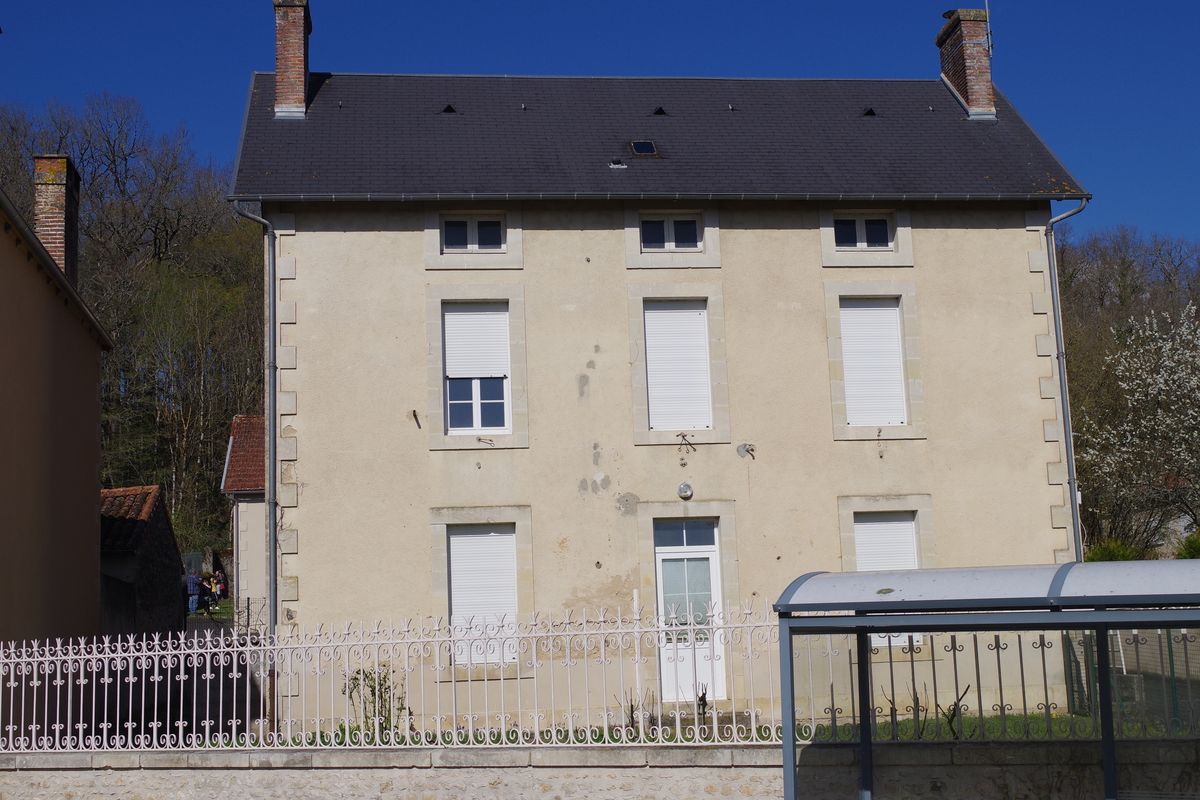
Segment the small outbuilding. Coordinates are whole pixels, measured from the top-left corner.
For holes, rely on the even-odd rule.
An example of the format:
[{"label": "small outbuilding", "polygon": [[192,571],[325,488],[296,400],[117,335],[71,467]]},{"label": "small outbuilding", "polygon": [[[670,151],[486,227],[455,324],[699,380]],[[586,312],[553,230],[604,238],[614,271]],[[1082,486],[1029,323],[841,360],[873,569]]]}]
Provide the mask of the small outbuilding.
[{"label": "small outbuilding", "polygon": [[163,633],[181,630],[185,627],[186,609],[182,586],[182,561],[160,485],[101,489],[101,586],[103,631],[108,634]]},{"label": "small outbuilding", "polygon": [[[786,800],[795,800],[797,755],[793,637],[816,634],[850,634],[856,639],[855,680],[857,695],[860,800],[873,797],[873,740],[875,700],[872,694],[872,637],[919,632],[1094,631],[1098,641],[1107,642],[1109,631],[1143,628],[1183,628],[1200,624],[1200,561],[1148,561],[838,573],[812,572],[799,577],[788,586],[774,606],[779,615],[781,696],[783,704],[784,787]],[[1116,748],[1113,715],[1113,679],[1108,646],[1096,647],[1101,760],[1105,799],[1117,798]]]}]

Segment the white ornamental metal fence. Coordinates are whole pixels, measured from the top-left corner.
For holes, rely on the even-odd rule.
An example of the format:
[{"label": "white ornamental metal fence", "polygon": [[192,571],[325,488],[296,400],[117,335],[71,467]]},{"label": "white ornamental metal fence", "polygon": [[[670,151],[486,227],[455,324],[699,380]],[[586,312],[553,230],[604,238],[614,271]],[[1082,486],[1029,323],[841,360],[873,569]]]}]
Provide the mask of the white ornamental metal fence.
[{"label": "white ornamental metal fence", "polygon": [[443,620],[266,635],[264,630],[235,628],[219,633],[21,643],[0,647],[0,752],[226,748],[495,746],[518,745],[722,744],[779,742],[778,624],[769,609],[761,605],[732,611],[661,617],[601,610],[592,614],[537,615],[521,623],[498,620],[453,626]]},{"label": "white ornamental metal fence", "polygon": [[[782,735],[777,618],[765,606],[747,606],[731,611],[660,617],[603,610],[453,626],[442,619],[270,635],[255,627],[197,634],[22,643],[0,646],[0,752],[245,748],[477,747],[563,745],[779,745]],[[1095,739],[1097,649],[1108,646],[1117,688],[1114,704],[1120,738],[1191,737],[1200,734],[1200,644],[1189,630],[1117,631],[1101,643],[1089,634],[1049,632],[907,634],[871,640],[872,716],[875,741]],[[858,741],[855,645],[847,635],[798,637],[794,665],[798,740],[834,743]]]}]

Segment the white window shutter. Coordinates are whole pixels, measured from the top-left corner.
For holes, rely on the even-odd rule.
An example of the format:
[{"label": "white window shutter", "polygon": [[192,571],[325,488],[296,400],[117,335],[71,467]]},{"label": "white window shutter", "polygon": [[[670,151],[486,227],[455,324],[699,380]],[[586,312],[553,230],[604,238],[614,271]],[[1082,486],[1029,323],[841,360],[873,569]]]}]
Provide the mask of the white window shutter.
[{"label": "white window shutter", "polygon": [[649,425],[651,430],[703,430],[712,427],[711,386],[709,363],[707,310],[705,300],[657,301],[646,300],[644,306],[644,317]]},{"label": "white window shutter", "polygon": [[502,617],[506,623],[514,623],[517,611],[516,549],[515,525],[505,524],[448,526],[450,563],[450,605],[453,625],[469,625],[473,618],[476,625],[496,624]]},{"label": "white window shutter", "polygon": [[843,298],[840,303],[845,405],[848,425],[907,425],[907,405],[900,309],[899,298]]},{"label": "white window shutter", "polygon": [[507,303],[448,303],[443,305],[443,341],[446,378],[464,378],[507,377],[510,370],[509,319]]},{"label": "white window shutter", "polygon": [[854,518],[854,534],[857,571],[866,571],[918,569],[917,535],[915,513],[911,511],[891,512],[855,513]]}]

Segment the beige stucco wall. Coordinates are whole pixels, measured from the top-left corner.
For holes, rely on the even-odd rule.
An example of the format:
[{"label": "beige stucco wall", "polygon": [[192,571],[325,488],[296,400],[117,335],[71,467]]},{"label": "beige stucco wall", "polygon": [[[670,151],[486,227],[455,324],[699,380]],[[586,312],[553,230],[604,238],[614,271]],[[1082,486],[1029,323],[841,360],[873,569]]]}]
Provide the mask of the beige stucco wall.
[{"label": "beige stucco wall", "polygon": [[236,546],[236,569],[235,584],[238,603],[244,604],[246,599],[257,600],[267,597],[267,562],[265,502],[261,499],[247,499],[235,496],[232,514]]},{"label": "beige stucco wall", "polygon": [[[447,613],[430,540],[431,509],[461,506],[529,506],[532,520],[532,605],[537,609],[627,604],[653,567],[639,548],[639,503],[677,504],[676,487],[685,480],[695,488],[694,502],[731,502],[737,529],[736,551],[721,558],[726,599],[774,599],[794,576],[813,569],[840,570],[844,562],[838,497],[928,495],[930,510],[922,522],[924,566],[1053,562],[1068,555],[1061,468],[1056,419],[1042,228],[1045,206],[911,205],[913,267],[822,267],[818,205],[794,203],[720,203],[720,268],[627,269],[624,203],[523,203],[523,269],[427,270],[423,245],[430,206],[344,204],[267,209],[280,231],[281,497],[285,538],[295,552],[282,556],[283,621],[303,623]],[[427,299],[430,286],[520,284],[524,299],[529,447],[513,449],[430,450],[429,422]],[[675,445],[634,445],[629,297],[635,284],[719,284],[722,295],[730,428],[728,440],[681,454]],[[878,441],[834,440],[826,285],[901,283],[918,298],[920,376],[926,438]],[[738,456],[740,443],[755,444],[755,458]]]},{"label": "beige stucco wall", "polygon": [[5,511],[0,533],[6,565],[0,585],[0,636],[3,640],[99,632],[100,622],[99,498],[99,377],[101,346],[75,306],[58,292],[1,213],[4,224],[0,244],[0,506]]}]

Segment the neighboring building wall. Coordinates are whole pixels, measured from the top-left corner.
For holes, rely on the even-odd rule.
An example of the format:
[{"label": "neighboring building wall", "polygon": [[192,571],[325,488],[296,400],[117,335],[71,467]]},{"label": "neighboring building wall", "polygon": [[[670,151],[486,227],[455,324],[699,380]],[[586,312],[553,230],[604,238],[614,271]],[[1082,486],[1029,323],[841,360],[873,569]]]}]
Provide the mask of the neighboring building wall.
[{"label": "neighboring building wall", "polygon": [[0,373],[5,387],[0,392],[0,504],[4,509],[2,544],[7,567],[0,583],[0,640],[96,633],[100,628],[99,487],[100,453],[99,428],[99,387],[101,344],[81,318],[82,314],[53,284],[10,221],[0,212]]},{"label": "neighboring building wall", "polygon": [[267,562],[265,502],[261,498],[253,499],[235,497],[233,505],[233,525],[235,533],[235,549],[234,564],[236,571],[234,586],[238,602],[243,604],[247,600],[260,600],[267,597]]},{"label": "neighboring building wall", "polygon": [[[519,610],[629,605],[637,590],[646,605],[654,604],[654,555],[646,517],[733,513],[737,543],[721,536],[721,594],[726,605],[754,597],[773,600],[796,574],[850,568],[842,498],[861,498],[863,508],[892,509],[888,499],[920,497],[921,567],[1054,562],[1070,553],[1043,252],[1047,204],[913,204],[896,215],[911,218],[911,266],[822,267],[821,211],[815,203],[718,203],[720,267],[627,268],[626,205],[617,202],[521,204],[523,269],[428,269],[426,222],[441,206],[338,203],[266,209],[280,233],[280,383],[281,621],[301,624],[445,613],[445,549],[436,515],[462,507],[528,507],[531,517],[530,605]],[[514,385],[514,412],[527,411],[528,447],[436,450],[429,428],[439,387],[430,384],[429,297],[461,296],[463,286],[499,286],[524,299],[511,315],[525,349],[524,410]],[[700,435],[694,453],[673,443],[635,445],[635,394],[630,364],[640,358],[631,331],[631,298],[649,284],[651,296],[679,296],[701,286],[719,289],[723,313],[714,305],[713,375],[724,369],[729,383],[714,390],[715,423],[727,396],[729,429]],[[886,428],[877,440],[834,439],[841,356],[833,347],[828,295],[857,284],[906,298],[907,373],[913,406],[924,423],[905,438]],[[690,504],[675,495],[684,480],[695,488]],[[753,458],[737,451],[743,442],[755,445]]]}]

